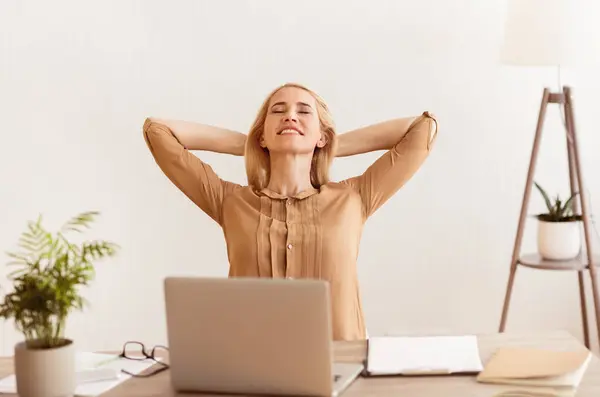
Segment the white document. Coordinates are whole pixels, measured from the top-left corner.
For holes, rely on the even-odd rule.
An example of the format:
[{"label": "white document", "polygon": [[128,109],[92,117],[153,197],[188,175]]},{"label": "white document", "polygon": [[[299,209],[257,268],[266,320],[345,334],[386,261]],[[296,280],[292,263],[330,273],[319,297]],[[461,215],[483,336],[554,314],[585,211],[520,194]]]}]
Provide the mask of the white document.
[{"label": "white document", "polygon": [[464,336],[434,336],[412,337],[390,336],[369,338],[368,343],[367,362],[366,369],[369,375],[401,375],[471,373],[479,373],[483,368],[479,353],[478,344],[476,336],[468,335]]},{"label": "white document", "polygon": [[[121,358],[115,355],[103,354],[84,352],[76,352],[76,377],[79,378],[76,386],[75,395],[85,397],[95,397],[115,387],[126,380],[131,378],[131,376],[120,371],[123,369],[132,373],[138,374],[157,363],[149,359],[141,361]],[[6,377],[0,380],[0,394],[16,394],[16,378],[14,374]],[[91,373],[93,376],[93,370],[99,370],[98,374],[104,378],[104,380],[90,381],[79,375],[85,374],[89,378]]]}]

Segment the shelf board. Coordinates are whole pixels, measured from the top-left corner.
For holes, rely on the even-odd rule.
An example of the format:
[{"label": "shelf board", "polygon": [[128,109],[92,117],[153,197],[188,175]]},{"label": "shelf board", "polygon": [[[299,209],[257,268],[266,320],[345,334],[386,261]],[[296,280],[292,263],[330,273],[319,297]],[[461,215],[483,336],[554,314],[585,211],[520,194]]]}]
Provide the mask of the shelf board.
[{"label": "shelf board", "polygon": [[[588,269],[589,265],[588,257],[584,255],[583,257],[579,256],[571,260],[564,261],[556,260],[548,260],[543,258],[537,253],[523,255],[518,259],[518,264],[528,267],[537,269],[548,270],[576,271]],[[596,267],[600,266],[600,256],[593,255],[595,268]]]}]

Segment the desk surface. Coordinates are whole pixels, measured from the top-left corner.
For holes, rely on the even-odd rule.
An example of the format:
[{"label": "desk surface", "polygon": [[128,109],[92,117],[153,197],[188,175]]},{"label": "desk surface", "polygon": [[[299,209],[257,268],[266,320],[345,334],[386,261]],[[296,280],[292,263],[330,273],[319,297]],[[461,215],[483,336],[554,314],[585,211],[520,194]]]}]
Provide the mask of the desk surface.
[{"label": "desk surface", "polygon": [[[435,376],[368,378],[359,377],[346,391],[341,397],[368,396],[378,397],[392,396],[428,397],[432,396],[459,397],[491,397],[499,391],[512,388],[508,386],[485,385],[477,383],[474,376]],[[575,338],[567,332],[553,332],[536,334],[498,334],[478,336],[481,358],[484,364],[499,346],[521,346],[569,350],[586,348]],[[143,397],[174,396],[179,395],[171,390],[169,370],[149,378],[133,378],[123,383],[101,397]],[[577,397],[600,397],[600,360],[595,354],[577,392]],[[345,362],[362,362],[366,352],[365,341],[359,342],[337,342],[335,346],[336,361]],[[0,378],[13,373],[13,358],[0,358]],[[186,397],[194,396],[194,394],[185,394]]]}]

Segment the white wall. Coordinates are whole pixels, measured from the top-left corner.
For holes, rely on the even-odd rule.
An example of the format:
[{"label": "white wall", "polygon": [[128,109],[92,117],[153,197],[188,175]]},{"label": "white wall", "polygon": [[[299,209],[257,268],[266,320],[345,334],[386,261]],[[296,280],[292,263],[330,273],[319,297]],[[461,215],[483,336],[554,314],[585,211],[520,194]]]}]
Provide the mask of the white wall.
[{"label": "white wall", "polygon": [[[163,176],[143,143],[141,127],[146,116],[190,119],[246,131],[266,93],[283,82],[298,81],[313,87],[329,101],[341,132],[389,118],[430,110],[438,116],[441,129],[435,150],[421,172],[367,223],[358,266],[369,333],[495,332],[498,326],[542,87],[556,88],[556,70],[510,68],[497,63],[504,13],[504,0],[350,1],[95,1],[10,1],[0,2],[0,111],[1,119],[0,170],[0,245],[3,251],[12,249],[27,220],[43,212],[50,228],[82,210],[99,209],[103,215],[91,236],[115,240],[123,246],[119,258],[99,264],[97,278],[86,294],[92,306],[70,318],[69,333],[85,349],[117,349],[128,339],[164,344],[166,338],[162,289],[163,276],[175,274],[226,276],[226,253],[221,231]],[[508,331],[566,329],[581,338],[576,274],[524,270],[517,275]],[[583,165],[593,209],[600,209],[599,138],[596,117],[600,79],[590,67],[563,72],[563,83],[573,85]],[[567,193],[566,153],[556,108],[549,112],[536,179],[553,192]],[[199,152],[225,178],[244,183],[243,159]],[[381,153],[336,161],[333,176],[341,179],[360,172]],[[2,353],[9,354],[19,337],[10,324],[3,325]],[[582,23],[600,19],[600,5],[590,0]],[[535,249],[535,224],[528,220],[524,251]],[[535,191],[530,212],[541,210],[543,204]],[[588,35],[600,42],[598,29]]]}]

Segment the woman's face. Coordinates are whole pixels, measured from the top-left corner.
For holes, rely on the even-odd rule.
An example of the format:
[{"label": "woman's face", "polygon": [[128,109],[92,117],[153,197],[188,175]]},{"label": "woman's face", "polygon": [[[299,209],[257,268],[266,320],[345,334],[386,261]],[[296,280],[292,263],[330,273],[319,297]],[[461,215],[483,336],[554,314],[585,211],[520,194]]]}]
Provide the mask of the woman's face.
[{"label": "woman's face", "polygon": [[269,102],[264,128],[264,133],[261,139],[261,146],[266,148],[271,152],[277,152],[295,154],[306,154],[313,153],[315,147],[323,147],[326,143],[321,131],[317,105],[314,97],[308,92],[302,89],[293,87],[285,87],[276,93]]}]

